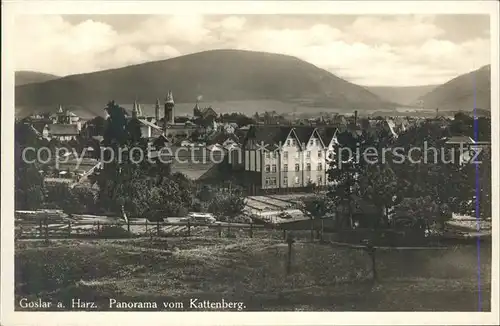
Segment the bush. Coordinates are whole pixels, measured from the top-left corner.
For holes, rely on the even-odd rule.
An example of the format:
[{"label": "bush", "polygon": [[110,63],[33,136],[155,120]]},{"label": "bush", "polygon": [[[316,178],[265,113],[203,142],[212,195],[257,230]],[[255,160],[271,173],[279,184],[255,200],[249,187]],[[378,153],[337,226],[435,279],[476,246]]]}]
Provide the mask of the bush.
[{"label": "bush", "polygon": [[46,206],[61,209],[66,213],[71,214],[79,214],[92,213],[96,211],[96,192],[92,189],[84,187],[77,187],[71,188],[65,184],[54,183],[56,184],[46,184]]},{"label": "bush", "polygon": [[101,237],[112,238],[116,238],[131,237],[132,233],[119,226],[113,225],[104,225],[100,230],[98,234]]}]

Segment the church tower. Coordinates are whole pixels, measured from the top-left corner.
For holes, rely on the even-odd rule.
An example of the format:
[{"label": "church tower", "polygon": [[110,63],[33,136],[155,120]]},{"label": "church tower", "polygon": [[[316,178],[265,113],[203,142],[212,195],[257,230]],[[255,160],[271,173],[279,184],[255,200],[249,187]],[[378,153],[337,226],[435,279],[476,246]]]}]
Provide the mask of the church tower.
[{"label": "church tower", "polygon": [[140,111],[138,104],[136,100],[135,100],[133,105],[132,116],[133,119],[137,119],[139,114],[139,109]]},{"label": "church tower", "polygon": [[175,104],[174,101],[172,91],[169,91],[167,94],[164,105],[164,125],[166,130],[167,123],[168,124],[174,124],[174,118],[175,114],[174,109]]},{"label": "church tower", "polygon": [[156,100],[155,111],[155,119],[157,122],[157,124],[160,119],[160,100],[158,99]]}]

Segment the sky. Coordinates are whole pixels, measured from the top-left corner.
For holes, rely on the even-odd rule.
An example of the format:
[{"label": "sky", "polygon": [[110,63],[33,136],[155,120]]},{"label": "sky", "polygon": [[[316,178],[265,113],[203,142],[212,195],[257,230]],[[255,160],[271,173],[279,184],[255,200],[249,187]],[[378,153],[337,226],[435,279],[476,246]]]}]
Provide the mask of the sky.
[{"label": "sky", "polygon": [[488,15],[389,15],[385,16],[361,15],[188,15],[181,16],[162,15],[45,15],[17,16],[15,23],[15,70],[28,70],[54,74],[61,76],[122,67],[128,65],[165,59],[206,50],[221,49],[237,49],[269,52],[292,55],[333,73],[353,83],[369,86],[404,86],[441,84],[461,74],[469,72],[490,63],[490,23]]}]

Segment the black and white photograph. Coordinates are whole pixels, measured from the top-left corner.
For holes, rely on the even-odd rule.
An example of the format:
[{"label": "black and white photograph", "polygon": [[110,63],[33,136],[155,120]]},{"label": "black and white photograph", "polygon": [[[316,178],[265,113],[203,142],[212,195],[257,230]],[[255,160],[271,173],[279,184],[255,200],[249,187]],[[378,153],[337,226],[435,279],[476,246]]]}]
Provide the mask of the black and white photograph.
[{"label": "black and white photograph", "polygon": [[[95,2],[75,4],[78,10],[53,10],[58,4],[38,1],[39,13],[28,2],[8,16],[10,23],[2,33],[9,45],[2,53],[2,308],[11,310],[6,326],[17,325],[16,314],[23,313],[36,325],[36,313],[87,312],[86,317],[105,312],[123,312],[124,325],[136,312],[161,313],[160,320],[172,320],[168,313],[211,312],[255,312],[292,313],[285,318],[290,323],[309,323],[303,312],[429,312],[428,320],[440,322],[440,313],[480,313],[476,319],[454,318],[455,323],[497,324],[498,318],[498,158],[498,3],[486,1],[461,2],[478,10],[460,11],[461,1],[436,1],[437,9],[417,10],[418,2],[394,4],[400,11],[361,10],[368,2],[347,2],[348,12],[335,11],[332,2],[269,2],[277,12],[265,12],[266,2],[243,2],[240,9],[228,2],[148,2],[140,10],[137,3],[104,1],[102,12]],[[384,322],[368,318],[356,324],[406,324],[418,321],[407,315],[389,318]],[[337,323],[333,314],[311,319],[316,324]],[[217,324],[219,318],[196,315],[192,322]],[[263,324],[285,324],[285,319],[259,317]],[[233,325],[251,322],[235,314]],[[4,56],[9,58],[10,78],[4,70]],[[79,314],[67,319],[83,323]],[[12,81],[8,94],[3,82]]]}]

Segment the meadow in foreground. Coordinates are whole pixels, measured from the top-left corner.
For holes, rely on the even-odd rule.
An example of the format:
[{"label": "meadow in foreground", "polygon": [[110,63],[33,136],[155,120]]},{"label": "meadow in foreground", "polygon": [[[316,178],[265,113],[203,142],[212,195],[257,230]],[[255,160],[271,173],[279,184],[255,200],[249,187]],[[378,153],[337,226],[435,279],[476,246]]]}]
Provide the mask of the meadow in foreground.
[{"label": "meadow in foreground", "polygon": [[[109,309],[109,297],[121,301],[189,301],[189,299],[238,301],[243,302],[247,311],[299,310],[314,311],[478,311],[478,271],[477,248],[473,246],[452,247],[440,250],[378,251],[377,258],[378,282],[372,282],[371,263],[367,254],[360,250],[334,247],[326,244],[300,242],[294,243],[291,274],[286,274],[287,245],[278,240],[208,238],[147,238],[123,240],[54,240],[47,243],[40,241],[16,241],[16,306],[21,298],[56,300],[69,300],[76,298],[96,301],[100,310]],[[481,249],[481,311],[490,311],[491,250],[486,244]],[[179,310],[190,310],[186,306]]]}]

